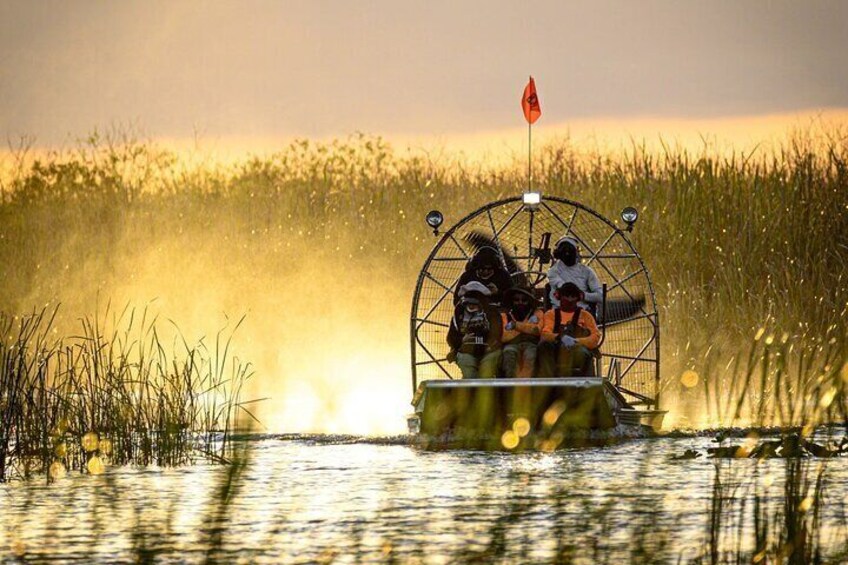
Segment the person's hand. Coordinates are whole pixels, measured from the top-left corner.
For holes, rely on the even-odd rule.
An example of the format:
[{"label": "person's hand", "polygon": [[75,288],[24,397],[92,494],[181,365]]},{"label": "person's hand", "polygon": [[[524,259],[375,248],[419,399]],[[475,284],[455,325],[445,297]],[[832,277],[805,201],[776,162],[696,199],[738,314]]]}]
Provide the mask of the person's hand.
[{"label": "person's hand", "polygon": [[457,355],[455,350],[451,349],[447,354],[446,357],[446,361],[449,363],[455,363],[456,361],[456,355]]},{"label": "person's hand", "polygon": [[491,282],[486,285],[493,294],[498,294],[499,290],[496,284]]},{"label": "person's hand", "polygon": [[528,322],[533,324],[537,324],[539,321],[538,317],[534,314],[528,320]]},{"label": "person's hand", "polygon": [[515,329],[515,325],[516,325],[514,321],[510,321],[505,325],[505,329],[509,331],[511,331]]},{"label": "person's hand", "polygon": [[560,341],[563,346],[567,348],[571,348],[575,346],[577,342],[576,339],[571,336],[567,335],[561,335]]}]

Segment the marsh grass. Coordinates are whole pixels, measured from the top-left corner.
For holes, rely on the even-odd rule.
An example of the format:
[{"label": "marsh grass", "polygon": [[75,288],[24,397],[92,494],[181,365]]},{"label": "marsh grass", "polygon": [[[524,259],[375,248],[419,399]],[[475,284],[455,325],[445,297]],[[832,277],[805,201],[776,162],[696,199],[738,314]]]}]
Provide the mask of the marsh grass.
[{"label": "marsh grass", "polygon": [[747,351],[739,346],[730,354],[721,347],[708,347],[698,362],[693,362],[697,376],[688,378],[688,386],[701,389],[684,391],[705,406],[706,420],[718,427],[716,440],[729,458],[716,459],[712,492],[708,504],[703,547],[697,563],[787,563],[792,564],[838,562],[845,554],[844,537],[848,531],[846,516],[823,518],[824,512],[838,506],[840,495],[828,496],[829,489],[843,490],[827,478],[829,465],[844,465],[844,459],[836,459],[846,442],[848,422],[848,342],[844,323],[840,322],[815,330],[808,326],[793,334],[771,324],[760,328],[747,342]]},{"label": "marsh grass", "polygon": [[[61,153],[34,154],[23,147],[6,159],[14,161],[0,181],[0,283],[6,291],[0,299],[0,311],[25,312],[35,303],[70,295],[89,305],[97,292],[108,295],[116,283],[134,277],[151,249],[166,262],[179,263],[210,276],[207,265],[216,264],[219,282],[259,269],[271,280],[284,280],[304,261],[315,266],[349,260],[377,272],[392,273],[392,283],[411,289],[433,239],[421,220],[429,209],[441,208],[449,225],[485,202],[522,193],[526,184],[524,163],[485,166],[439,152],[398,150],[381,139],[359,135],[323,143],[300,139],[266,156],[249,156],[227,165],[191,155],[178,155],[134,136],[132,131],[116,130],[93,134]],[[844,341],[848,285],[848,134],[843,127],[814,124],[806,131],[790,132],[778,147],[722,156],[707,144],[699,154],[671,147],[657,154],[637,144],[616,154],[577,149],[565,138],[541,148],[533,170],[543,193],[576,199],[614,219],[625,204],[638,207],[641,218],[632,237],[651,271],[662,321],[663,390],[675,401],[683,369],[702,368],[708,357],[715,367],[744,362],[750,340],[760,327],[770,327],[809,353],[834,336]],[[693,423],[699,414],[682,414]],[[700,410],[704,397],[692,403]]]},{"label": "marsh grass", "polygon": [[[822,336],[791,337],[787,332],[778,338],[762,329],[754,336],[745,360],[733,359],[717,370],[708,350],[703,376],[703,393],[718,422],[727,427],[744,425],[750,428],[742,445],[735,448],[735,459],[754,457],[754,461],[716,460],[712,495],[709,504],[704,547],[698,563],[780,563],[799,564],[839,562],[846,554],[845,537],[848,533],[848,521],[843,511],[839,518],[824,519],[824,511],[840,504],[840,493],[843,487],[828,480],[828,466],[844,464],[844,458],[834,459],[848,440],[848,361],[844,326],[830,326]],[[762,443],[761,428],[778,434],[780,453]],[[825,446],[813,450],[813,459],[803,445]],[[717,440],[723,443],[728,435],[720,431]],[[836,496],[829,496],[829,488],[837,491]]]},{"label": "marsh grass", "polygon": [[[542,192],[577,199],[613,219],[624,205],[635,205],[641,213],[633,238],[652,273],[663,326],[664,396],[690,409],[689,422],[717,426],[776,426],[805,439],[846,420],[848,261],[848,137],[843,129],[795,133],[775,150],[719,157],[706,146],[700,155],[671,149],[655,154],[637,146],[617,155],[577,151],[566,139],[543,148],[533,169]],[[0,282],[5,290],[1,308],[11,312],[28,308],[33,287],[53,296],[85,275],[101,281],[122,275],[118,258],[134,259],[132,242],[190,248],[201,263],[226,255],[237,266],[261,256],[270,276],[284,277],[296,260],[320,262],[342,257],[389,269],[410,289],[431,242],[421,220],[432,207],[444,210],[449,224],[487,201],[521,193],[525,185],[524,166],[476,167],[460,160],[397,151],[381,140],[362,136],[325,143],[297,141],[266,157],[251,157],[230,166],[188,164],[159,147],[116,132],[91,137],[69,152],[28,159],[22,152],[0,187]],[[235,364],[226,379],[219,349],[185,347],[178,363],[165,353],[155,332],[133,339],[105,338],[97,322],[85,324],[78,340],[50,341],[46,313],[18,319],[3,318],[4,335],[18,335],[2,347],[3,374],[0,440],[2,476],[23,475],[50,464],[58,440],[75,446],[65,458],[69,468],[81,469],[86,462],[81,438],[91,429],[111,440],[114,460],[176,464],[197,453],[219,459],[226,456],[222,442],[240,406],[240,386],[250,371]],[[840,463],[791,457],[771,464],[783,466],[780,482],[759,476],[760,462],[731,460],[717,463],[699,563],[840,562],[848,548],[828,541],[821,512],[829,504],[827,466]],[[611,554],[611,505],[585,505],[585,532],[572,531],[557,520],[576,505],[567,484],[544,501],[558,509],[551,528],[557,537],[552,562],[603,561]],[[538,508],[518,490],[507,497],[482,546],[451,557],[458,562],[505,560],[522,551],[521,518]],[[636,505],[627,541],[632,562],[675,561],[669,544],[676,532],[652,530],[651,516]],[[224,538],[211,511],[211,560]],[[237,466],[219,491],[236,493],[241,470]],[[402,540],[387,539],[383,560],[392,561]],[[680,383],[683,369],[697,371],[697,385],[691,388]],[[102,251],[83,266],[75,260],[91,248]],[[125,360],[126,347],[146,362]],[[574,545],[585,534],[595,545]],[[354,527],[350,547],[364,534]],[[844,512],[837,532],[846,532]]]},{"label": "marsh grass", "polygon": [[80,320],[80,333],[70,337],[57,337],[52,326],[57,310],[45,310],[21,317],[0,316],[0,480],[42,473],[49,478],[58,479],[70,470],[100,474],[105,463],[174,466],[202,459],[225,462],[231,449],[231,438],[237,418],[251,417],[250,402],[243,398],[243,388],[252,375],[251,365],[230,356],[231,337],[241,322],[219,332],[210,347],[203,340],[191,346],[176,329],[173,344],[168,348],[161,335],[161,324],[145,310],[126,309],[116,314],[107,309],[104,313]]},{"label": "marsh grass", "polygon": [[844,326],[831,325],[820,337],[810,333],[792,336],[785,332],[779,337],[761,328],[750,341],[747,353],[738,352],[726,359],[710,348],[704,353],[697,384],[703,396],[708,421],[715,422],[720,426],[748,425],[765,427],[798,428],[807,438],[821,425],[848,422],[848,343]]},{"label": "marsh grass", "polygon": [[825,507],[839,503],[827,494],[827,462],[806,460],[799,457],[785,459],[782,465],[782,477],[775,478],[774,474],[756,467],[752,470],[735,468],[727,462],[716,462],[714,480],[704,547],[697,563],[781,563],[798,564],[836,562],[846,553],[845,536],[848,530],[844,515],[839,519],[824,519]]}]

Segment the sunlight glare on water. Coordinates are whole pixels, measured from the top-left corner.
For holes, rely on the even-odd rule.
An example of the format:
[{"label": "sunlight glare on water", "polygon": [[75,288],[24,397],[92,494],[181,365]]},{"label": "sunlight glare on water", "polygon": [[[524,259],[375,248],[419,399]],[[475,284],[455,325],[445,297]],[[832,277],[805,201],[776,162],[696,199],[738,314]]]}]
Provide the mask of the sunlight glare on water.
[{"label": "sunlight glare on water", "polygon": [[[253,440],[242,482],[228,501],[222,555],[263,563],[315,561],[332,557],[340,562],[385,561],[387,553],[402,561],[445,563],[495,552],[500,536],[505,536],[504,559],[550,560],[556,549],[557,531],[569,531],[569,539],[587,553],[598,540],[598,527],[605,522],[609,532],[601,539],[607,560],[628,559],[633,528],[645,526],[685,560],[695,557],[704,542],[716,465],[737,475],[751,472],[757,465],[767,488],[782,491],[782,461],[671,461],[670,456],[689,448],[703,449],[714,444],[709,438],[637,440],[615,446],[541,453],[430,451],[377,439],[350,445],[343,436],[306,436],[294,441],[259,435]],[[218,511],[216,496],[229,468],[204,465],[174,469],[105,468],[105,474],[94,477],[72,473],[51,485],[13,483],[0,486],[0,510],[8,527],[0,533],[0,560],[23,548],[28,555],[120,561],[131,560],[138,536],[187,562],[202,562],[210,544],[208,525]],[[836,460],[828,474],[836,495],[848,479],[846,468]],[[837,509],[826,507],[823,518],[826,522]]]}]

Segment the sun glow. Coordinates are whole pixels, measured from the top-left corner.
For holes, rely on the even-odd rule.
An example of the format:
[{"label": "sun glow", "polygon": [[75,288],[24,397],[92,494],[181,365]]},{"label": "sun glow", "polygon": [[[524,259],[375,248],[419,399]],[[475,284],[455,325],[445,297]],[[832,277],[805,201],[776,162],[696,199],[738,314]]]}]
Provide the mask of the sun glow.
[{"label": "sun glow", "polygon": [[286,379],[286,384],[279,389],[279,402],[273,400],[261,410],[261,419],[272,431],[301,432],[314,432],[379,435],[403,433],[406,428],[405,417],[410,411],[409,368],[403,350],[391,351],[376,347],[362,351],[336,351],[331,359],[318,360],[301,379]]}]

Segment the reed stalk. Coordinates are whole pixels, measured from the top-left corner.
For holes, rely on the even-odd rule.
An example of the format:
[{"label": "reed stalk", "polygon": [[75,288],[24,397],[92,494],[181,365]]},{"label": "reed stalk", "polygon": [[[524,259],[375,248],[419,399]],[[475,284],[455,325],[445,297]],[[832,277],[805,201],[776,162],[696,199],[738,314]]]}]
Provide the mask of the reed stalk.
[{"label": "reed stalk", "polygon": [[237,418],[252,416],[243,395],[245,383],[252,377],[251,365],[230,357],[232,332],[219,331],[211,351],[202,340],[191,347],[180,333],[179,345],[167,350],[161,339],[156,319],[146,309],[139,313],[129,307],[107,322],[111,312],[82,319],[78,336],[53,338],[52,325],[57,309],[14,318],[0,313],[0,399],[0,481],[18,476],[27,478],[38,471],[53,479],[70,469],[98,473],[102,463],[170,466],[183,465],[199,459],[226,461],[231,450],[231,437]]}]

